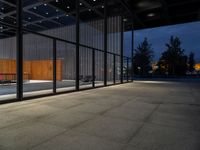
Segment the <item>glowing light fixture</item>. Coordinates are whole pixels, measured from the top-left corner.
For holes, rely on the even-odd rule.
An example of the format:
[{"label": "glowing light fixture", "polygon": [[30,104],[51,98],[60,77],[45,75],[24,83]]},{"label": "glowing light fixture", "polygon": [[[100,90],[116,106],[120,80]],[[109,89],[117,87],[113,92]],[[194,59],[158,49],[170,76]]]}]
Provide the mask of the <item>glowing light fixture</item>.
[{"label": "glowing light fixture", "polygon": [[150,13],[146,15],[149,17],[154,17],[155,15],[155,13]]}]

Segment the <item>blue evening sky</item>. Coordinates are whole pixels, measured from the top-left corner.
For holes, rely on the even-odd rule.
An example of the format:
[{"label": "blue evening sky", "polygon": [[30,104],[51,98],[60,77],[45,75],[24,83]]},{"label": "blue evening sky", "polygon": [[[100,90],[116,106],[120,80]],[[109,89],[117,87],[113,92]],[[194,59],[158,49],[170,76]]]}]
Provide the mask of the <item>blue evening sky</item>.
[{"label": "blue evening sky", "polygon": [[[169,40],[171,35],[176,36],[180,38],[182,43],[182,48],[185,49],[185,54],[187,54],[188,55],[191,51],[195,53],[195,57],[196,61],[200,62],[200,22],[195,22],[191,23],[181,24],[177,25],[169,26],[154,28],[150,29],[138,30],[135,31],[135,48],[137,47],[139,43],[141,43],[144,39],[146,36],[148,39],[149,43],[151,43],[154,50],[154,60],[158,60],[162,52],[166,50],[166,46],[165,45]],[[124,46],[125,44],[126,55],[130,56],[131,42],[131,32],[126,32],[124,37],[125,41]]]}]

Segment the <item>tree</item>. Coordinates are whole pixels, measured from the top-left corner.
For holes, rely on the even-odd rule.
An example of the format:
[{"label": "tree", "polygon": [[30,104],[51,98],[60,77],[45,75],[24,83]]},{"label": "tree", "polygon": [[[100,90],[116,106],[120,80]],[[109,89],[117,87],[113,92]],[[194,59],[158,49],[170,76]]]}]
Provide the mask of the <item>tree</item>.
[{"label": "tree", "polygon": [[135,65],[134,70],[135,74],[143,75],[147,75],[148,73],[151,69],[151,63],[153,56],[153,50],[151,44],[150,45],[147,39],[148,38],[145,38],[143,42],[139,44],[137,48],[136,47],[133,59],[134,67]]},{"label": "tree", "polygon": [[192,51],[189,55],[188,66],[188,70],[189,72],[193,72],[195,70],[194,67],[195,65],[194,54]]},{"label": "tree", "polygon": [[166,44],[167,50],[164,52],[163,52],[161,57],[158,63],[160,68],[161,67],[164,68],[162,71],[164,70],[164,72],[169,74],[170,75],[185,75],[187,68],[187,57],[188,56],[184,55],[184,49],[181,48],[181,42],[179,38],[171,36],[169,43]]}]

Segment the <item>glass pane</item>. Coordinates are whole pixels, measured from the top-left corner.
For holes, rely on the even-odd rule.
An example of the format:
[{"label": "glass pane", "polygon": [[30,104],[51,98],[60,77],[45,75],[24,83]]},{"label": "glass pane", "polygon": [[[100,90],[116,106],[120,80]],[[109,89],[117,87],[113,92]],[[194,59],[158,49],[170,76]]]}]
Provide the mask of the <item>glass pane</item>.
[{"label": "glass pane", "polygon": [[116,83],[120,83],[121,75],[121,68],[120,70],[121,66],[120,56],[116,56],[116,75],[115,73],[116,79]]},{"label": "glass pane", "polygon": [[113,54],[108,54],[107,57],[107,83],[108,85],[113,84],[114,80],[113,76],[114,72],[114,61],[113,56],[114,58]]},{"label": "glass pane", "polygon": [[40,95],[50,93],[52,93],[53,83],[52,84],[53,76],[53,47],[53,42],[51,39],[33,34],[28,33],[23,35],[23,48],[24,52],[23,71],[24,87],[23,89],[24,93],[24,97],[31,96]]},{"label": "glass pane", "polygon": [[104,85],[104,52],[99,51],[95,51],[95,86],[100,86]]},{"label": "glass pane", "polygon": [[[3,100],[12,99],[16,98],[16,82],[17,82],[16,78],[17,74],[16,69],[16,23],[16,11],[15,2],[0,1],[0,101]],[[10,25],[14,26],[12,27],[8,26]]]},{"label": "glass pane", "polygon": [[75,86],[76,70],[76,46],[72,44],[70,44],[63,42],[57,41],[57,71],[59,76],[57,76],[57,92],[69,91],[70,90],[75,90]]},{"label": "glass pane", "polygon": [[80,55],[79,59],[80,63],[80,87],[81,89],[84,88],[92,87],[92,49],[84,48],[85,47],[80,47]]}]

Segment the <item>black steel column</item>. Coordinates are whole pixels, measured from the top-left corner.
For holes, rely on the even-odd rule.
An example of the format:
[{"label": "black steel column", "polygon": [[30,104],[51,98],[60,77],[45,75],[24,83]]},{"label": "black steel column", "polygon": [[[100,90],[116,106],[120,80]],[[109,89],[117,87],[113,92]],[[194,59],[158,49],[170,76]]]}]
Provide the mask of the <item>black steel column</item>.
[{"label": "black steel column", "polygon": [[56,43],[56,39],[53,39],[53,93],[56,94],[56,88],[57,74],[57,67],[56,63],[57,55],[57,49],[56,51],[57,48]]},{"label": "black steel column", "polygon": [[113,81],[115,85],[116,82],[116,55],[114,53],[113,58]]},{"label": "black steel column", "polygon": [[93,89],[95,86],[95,51],[96,50],[92,49],[92,83]]},{"label": "black steel column", "polygon": [[22,0],[17,0],[17,33],[16,37],[17,43],[17,59],[16,57],[17,61],[17,98],[18,100],[22,100],[23,98],[23,37],[22,32],[23,34],[22,29],[22,12],[23,8],[22,4]]},{"label": "black steel column", "polygon": [[80,30],[79,26],[80,28],[80,15],[79,4],[79,0],[76,0],[76,90],[79,90],[79,76],[80,78],[79,71],[79,67],[80,69],[79,62],[79,47],[80,37],[78,36],[80,36],[79,32]]},{"label": "black steel column", "polygon": [[131,54],[131,62],[132,66],[131,71],[132,69],[131,74],[131,81],[133,81],[134,71],[134,19],[132,19],[132,39],[131,43],[132,47]]},{"label": "black steel column", "polygon": [[104,9],[104,86],[107,86],[107,17],[108,13],[107,10],[108,12],[107,8],[108,10],[107,6],[108,6],[107,0],[104,0],[104,6],[105,4]]},{"label": "black steel column", "polygon": [[129,80],[129,58],[127,56],[127,83]]},{"label": "black steel column", "polygon": [[121,74],[121,83],[123,83],[123,61],[124,57],[123,56],[123,50],[124,52],[123,48],[124,49],[123,45],[124,47],[123,43],[124,45],[123,41],[124,35],[123,34],[124,30],[124,26],[123,15],[121,15],[121,50],[120,54],[121,58],[120,57],[121,61],[121,68],[120,66],[121,72],[120,70]]}]

